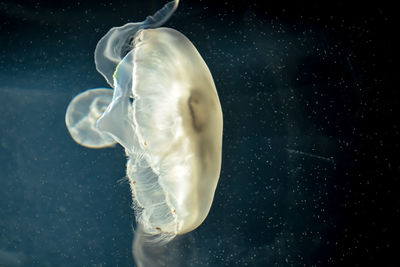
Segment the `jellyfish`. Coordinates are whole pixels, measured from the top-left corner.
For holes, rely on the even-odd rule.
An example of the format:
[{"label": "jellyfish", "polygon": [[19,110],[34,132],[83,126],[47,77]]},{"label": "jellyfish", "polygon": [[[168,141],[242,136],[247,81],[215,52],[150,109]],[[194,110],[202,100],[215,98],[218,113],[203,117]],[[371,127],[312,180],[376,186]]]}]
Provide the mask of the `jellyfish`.
[{"label": "jellyfish", "polygon": [[[217,91],[211,74],[205,62],[195,47],[187,37],[175,29],[159,27],[167,21],[177,8],[179,0],[168,3],[152,16],[148,16],[143,22],[126,24],[120,27],[113,28],[98,42],[95,52],[95,63],[98,71],[113,88],[111,100],[109,96],[111,90],[97,89],[87,91],[72,100],[66,112],[66,124],[75,141],[82,145],[90,147],[105,147],[117,142],[123,146],[128,157],[126,173],[131,189],[136,220],[142,234],[150,237],[151,242],[163,244],[170,242],[175,236],[190,232],[201,225],[210,211],[221,170],[223,115]],[[79,109],[82,123],[70,124],[74,111]],[[79,100],[92,92],[96,93],[86,101]],[[96,104],[92,107],[93,101],[101,101],[102,105]],[[94,115],[90,115],[94,107],[98,107]],[[81,135],[85,136],[84,141],[76,137]],[[99,117],[97,112],[102,112]]]}]

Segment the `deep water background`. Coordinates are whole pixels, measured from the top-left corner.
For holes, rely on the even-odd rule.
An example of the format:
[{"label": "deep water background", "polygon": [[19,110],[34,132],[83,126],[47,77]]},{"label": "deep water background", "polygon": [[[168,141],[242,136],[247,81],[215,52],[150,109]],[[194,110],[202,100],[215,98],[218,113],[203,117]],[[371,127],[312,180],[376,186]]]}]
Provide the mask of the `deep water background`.
[{"label": "deep water background", "polygon": [[[394,250],[399,207],[399,156],[399,119],[395,116],[399,111],[399,95],[395,64],[396,35],[394,7],[381,1],[370,4],[350,4],[344,1],[293,3],[282,1],[244,1],[182,0],[177,11],[165,26],[175,28],[187,36],[197,48],[212,72],[220,98],[224,116],[223,160],[220,180],[209,216],[198,229],[177,239],[169,248],[171,252],[165,263],[170,266],[396,266]],[[111,27],[134,21],[141,21],[164,5],[165,1],[154,0],[82,1],[37,1],[1,0],[0,5],[0,266],[134,266],[131,251],[134,223],[129,186],[124,181],[126,158],[121,147],[93,150],[79,146],[70,137],[64,123],[65,110],[71,99],[84,90],[108,85],[95,69],[93,54],[97,42]]]}]

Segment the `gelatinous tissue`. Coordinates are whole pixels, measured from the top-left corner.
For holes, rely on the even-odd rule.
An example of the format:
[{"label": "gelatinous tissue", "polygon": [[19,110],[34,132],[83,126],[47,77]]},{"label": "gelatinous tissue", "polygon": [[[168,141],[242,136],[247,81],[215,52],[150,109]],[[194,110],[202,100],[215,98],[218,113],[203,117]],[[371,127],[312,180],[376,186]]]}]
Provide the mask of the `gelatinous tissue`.
[{"label": "gelatinous tissue", "polygon": [[212,76],[206,64],[192,43],[179,31],[169,28],[160,27],[176,10],[179,0],[168,3],[154,15],[147,17],[145,21],[112,28],[98,43],[95,52],[96,67],[113,89],[98,88],[85,91],[74,98],[68,106],[65,119],[68,130],[75,141],[84,146],[94,148],[107,147],[119,142],[124,148],[128,156],[127,173],[133,198],[137,227],[133,251],[136,262],[139,266],[147,266],[143,246],[160,245],[166,244],[176,236],[194,230],[204,221],[211,207],[220,173],[221,165],[223,117],[219,99]]}]

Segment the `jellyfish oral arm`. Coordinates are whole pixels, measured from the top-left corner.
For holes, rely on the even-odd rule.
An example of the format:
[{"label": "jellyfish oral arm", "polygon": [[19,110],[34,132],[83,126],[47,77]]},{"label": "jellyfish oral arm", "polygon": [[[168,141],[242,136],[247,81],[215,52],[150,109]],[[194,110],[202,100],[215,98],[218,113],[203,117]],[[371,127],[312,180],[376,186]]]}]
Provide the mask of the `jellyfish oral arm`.
[{"label": "jellyfish oral arm", "polygon": [[179,0],[175,0],[177,1],[172,1],[166,4],[163,8],[158,11],[152,16],[148,16],[144,22],[143,21],[144,28],[156,28],[161,26],[162,25],[170,18],[177,8],[179,3]]},{"label": "jellyfish oral arm", "polygon": [[145,21],[133,23],[128,23],[120,27],[114,27],[107,32],[107,34],[102,37],[98,43],[95,50],[95,62],[97,71],[104,77],[110,86],[113,86],[113,75],[116,68],[126,54],[133,49],[132,39],[138,31],[148,28],[155,28],[160,26],[166,22],[170,18],[177,8],[180,0],[176,0],[168,3],[161,9],[152,16],[148,16]]},{"label": "jellyfish oral arm", "polygon": [[69,104],[66,112],[65,119],[66,126],[75,142],[83,146],[91,148],[100,148],[112,146],[116,144],[115,140],[106,133],[99,130],[96,126],[97,121],[112,101],[113,90],[103,88],[95,88],[97,89],[87,90],[76,96]]}]

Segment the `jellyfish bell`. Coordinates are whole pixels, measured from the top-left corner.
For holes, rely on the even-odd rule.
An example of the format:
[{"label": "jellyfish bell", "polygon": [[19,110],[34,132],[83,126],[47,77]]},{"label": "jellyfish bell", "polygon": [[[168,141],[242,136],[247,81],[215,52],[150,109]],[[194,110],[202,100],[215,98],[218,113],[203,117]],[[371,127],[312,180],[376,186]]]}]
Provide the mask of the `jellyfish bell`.
[{"label": "jellyfish bell", "polygon": [[[136,213],[138,221],[148,233],[182,234],[197,228],[204,220],[210,209],[220,172],[222,140],[222,113],[219,100],[211,74],[207,66],[191,42],[182,34],[175,30],[166,28],[142,30],[135,37],[133,50],[120,62],[114,75],[114,98],[107,110],[98,122],[98,127],[103,131],[108,133],[124,146],[130,158],[127,167],[127,175],[130,180],[134,200],[138,208]],[[131,94],[134,100],[131,106],[128,98]]]},{"label": "jellyfish bell", "polygon": [[113,138],[106,133],[99,130],[96,126],[97,121],[102,115],[112,100],[113,90],[102,88],[97,88],[95,89],[87,90],[76,96],[70,103],[67,108],[65,119],[66,126],[74,141],[83,146],[91,148],[100,148],[112,146],[117,143]]}]

